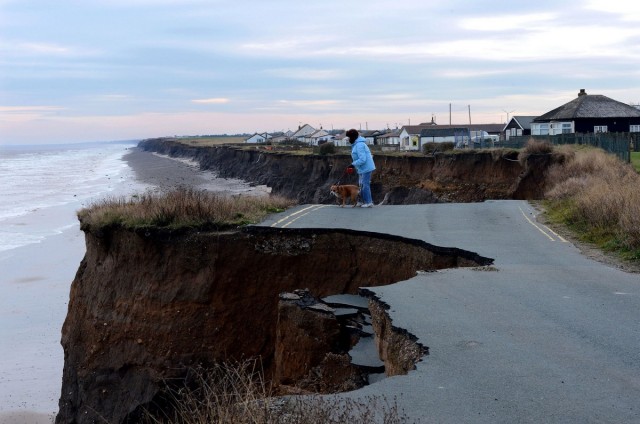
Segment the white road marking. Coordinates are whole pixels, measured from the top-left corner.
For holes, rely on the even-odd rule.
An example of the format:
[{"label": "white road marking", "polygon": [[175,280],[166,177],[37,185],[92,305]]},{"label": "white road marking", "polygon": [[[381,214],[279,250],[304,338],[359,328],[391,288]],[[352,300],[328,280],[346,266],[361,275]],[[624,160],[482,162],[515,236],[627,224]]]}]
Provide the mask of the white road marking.
[{"label": "white road marking", "polygon": [[[281,226],[281,228],[285,228],[297,220],[303,217],[316,210],[329,206],[330,205],[312,205],[307,207],[288,215],[272,224],[271,227],[275,227],[280,224],[286,221],[290,221]],[[297,215],[300,215],[294,218],[292,218]]]},{"label": "white road marking", "polygon": [[557,241],[549,233],[557,237],[558,241],[565,243],[568,241],[562,237],[545,225],[536,223],[528,217],[521,207],[519,207],[520,211],[527,221],[552,241]]}]

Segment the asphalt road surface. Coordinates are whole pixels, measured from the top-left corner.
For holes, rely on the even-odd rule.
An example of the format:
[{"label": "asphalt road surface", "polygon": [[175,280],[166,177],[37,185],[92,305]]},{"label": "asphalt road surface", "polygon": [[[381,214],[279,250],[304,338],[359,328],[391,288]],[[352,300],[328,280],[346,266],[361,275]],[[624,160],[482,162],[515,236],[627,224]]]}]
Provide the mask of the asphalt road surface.
[{"label": "asphalt road surface", "polygon": [[[392,234],[419,239],[435,245],[465,249],[495,260],[494,266],[483,270],[464,268],[417,274],[414,278],[388,286],[371,288],[390,308],[393,323],[416,336],[431,351],[409,375],[392,377],[343,395],[356,398],[383,394],[396,402],[413,421],[428,423],[640,423],[640,275],[627,273],[587,258],[578,249],[535,219],[535,210],[525,201],[489,201],[484,203],[393,206],[377,206],[371,209],[343,208],[332,205],[304,205],[271,217],[260,225],[295,228],[346,228]],[[389,251],[389,260],[403,260]]]}]

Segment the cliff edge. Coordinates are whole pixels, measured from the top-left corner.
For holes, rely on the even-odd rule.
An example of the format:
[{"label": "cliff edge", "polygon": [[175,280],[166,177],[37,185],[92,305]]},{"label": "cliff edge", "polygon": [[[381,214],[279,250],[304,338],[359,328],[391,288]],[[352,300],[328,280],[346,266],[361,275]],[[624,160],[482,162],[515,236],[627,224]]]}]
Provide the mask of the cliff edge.
[{"label": "cliff edge", "polygon": [[[485,150],[431,155],[426,156],[378,154],[374,152],[377,170],[372,175],[371,188],[375,203],[396,204],[413,204],[447,202],[476,202],[492,199],[508,199],[529,200],[542,199],[545,189],[544,171],[555,161],[551,155],[531,155],[522,164],[518,159],[518,152],[511,150]],[[274,193],[283,195],[300,203],[332,203],[336,200],[329,193],[329,186],[340,179],[351,160],[347,154],[321,155],[296,155],[291,153],[266,150],[258,145],[253,148],[226,146],[201,147],[182,144],[174,140],[161,138],[144,140],[138,144],[140,149],[170,156],[193,159],[199,163],[201,169],[215,171],[221,178],[235,178],[270,187]],[[357,184],[357,176],[346,176],[341,183]]]},{"label": "cliff edge", "polygon": [[[273,377],[277,363],[280,374],[283,366],[298,370],[298,364],[287,364],[287,359],[275,358],[277,333],[279,294],[305,287],[317,296],[356,292],[359,287],[385,285],[413,277],[416,271],[488,264],[492,260],[458,249],[437,247],[421,241],[381,234],[331,229],[277,229],[266,227],[248,227],[241,230],[228,232],[164,231],[137,232],[120,228],[106,228],[94,232],[85,230],[87,250],[72,284],[68,314],[62,330],[62,342],[65,358],[62,389],[57,423],[137,422],[145,408],[162,405],[162,393],[167,381],[184,378],[190,368],[223,360],[242,360],[246,358],[261,358],[267,378]],[[403,258],[401,262],[389,260],[389,252],[395,252]]]}]

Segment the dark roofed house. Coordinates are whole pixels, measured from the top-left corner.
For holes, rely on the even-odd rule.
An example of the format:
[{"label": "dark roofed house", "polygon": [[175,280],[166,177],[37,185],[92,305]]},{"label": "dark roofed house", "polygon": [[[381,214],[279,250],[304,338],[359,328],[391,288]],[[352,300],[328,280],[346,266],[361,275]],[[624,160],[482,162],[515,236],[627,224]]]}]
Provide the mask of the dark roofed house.
[{"label": "dark roofed house", "polygon": [[531,125],[531,135],[554,135],[566,133],[628,132],[640,132],[640,110],[634,107],[602,95],[588,95],[585,90],[581,88],[577,98],[534,119]]},{"label": "dark roofed house", "polygon": [[522,136],[531,135],[531,125],[536,116],[513,116],[504,128],[505,137],[507,140],[512,136]]}]

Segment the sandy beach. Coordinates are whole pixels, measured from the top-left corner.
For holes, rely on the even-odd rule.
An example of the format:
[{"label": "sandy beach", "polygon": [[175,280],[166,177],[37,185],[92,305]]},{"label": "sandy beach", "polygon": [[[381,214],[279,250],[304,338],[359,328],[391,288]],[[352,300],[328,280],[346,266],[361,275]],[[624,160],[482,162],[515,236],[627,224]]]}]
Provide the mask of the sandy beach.
[{"label": "sandy beach", "polygon": [[182,187],[190,187],[226,194],[264,195],[271,191],[265,186],[254,186],[237,179],[223,179],[217,178],[215,173],[208,171],[200,171],[197,163],[186,159],[178,159],[143,151],[138,148],[134,148],[123,158],[135,172],[137,180],[162,191],[176,189]]},{"label": "sandy beach", "polygon": [[[46,209],[19,219],[14,225],[44,226],[55,217],[66,217],[76,224],[38,243],[0,252],[0,281],[3,285],[0,300],[0,416],[0,424],[31,424],[50,423],[57,412],[62,377],[63,353],[60,343],[61,328],[66,316],[70,286],[85,252],[84,237],[75,218],[76,211],[85,205],[76,203]],[[117,188],[104,196],[123,196],[146,191],[165,191],[181,187],[190,187],[231,194],[261,195],[269,191],[264,187],[255,187],[238,180],[224,180],[216,178],[214,172],[200,172],[196,163],[169,158],[131,148],[123,158],[130,168],[128,180],[120,182]]]}]

